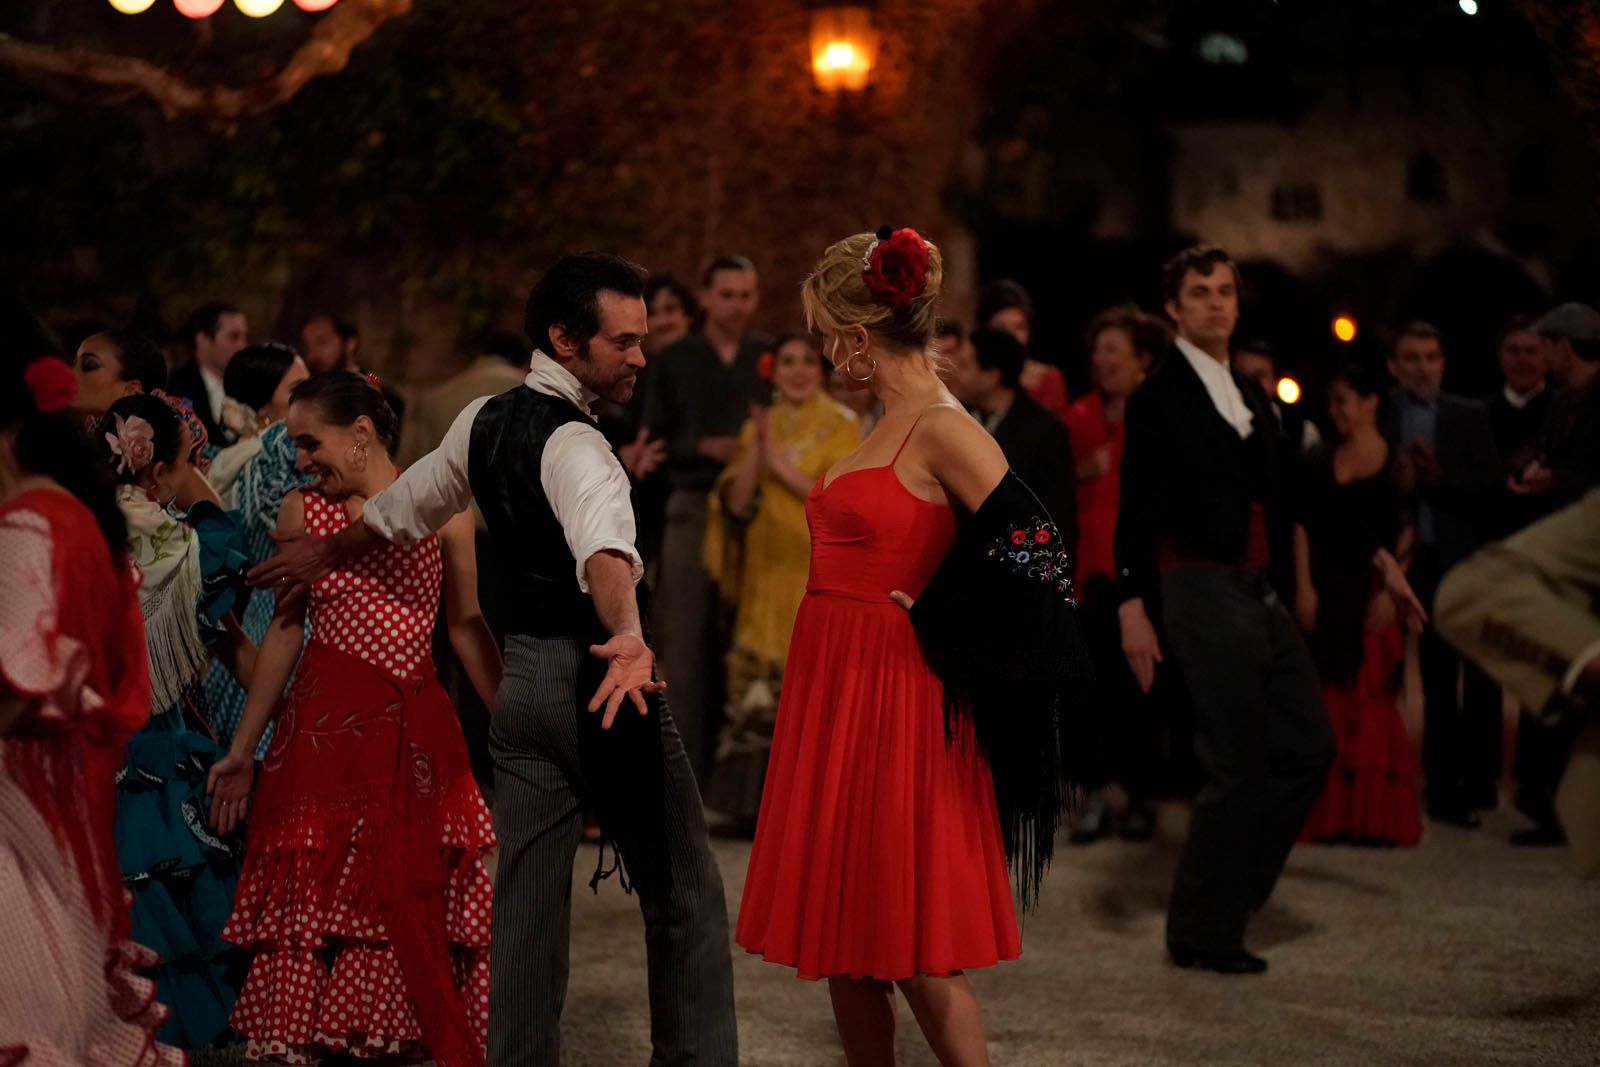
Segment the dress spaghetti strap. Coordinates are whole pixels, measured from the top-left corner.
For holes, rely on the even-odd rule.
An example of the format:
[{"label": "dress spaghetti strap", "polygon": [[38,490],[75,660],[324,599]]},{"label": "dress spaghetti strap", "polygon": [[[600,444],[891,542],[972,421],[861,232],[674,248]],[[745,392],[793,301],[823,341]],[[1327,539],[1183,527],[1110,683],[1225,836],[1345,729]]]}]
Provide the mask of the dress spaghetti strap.
[{"label": "dress spaghetti strap", "polygon": [[895,467],[899,459],[905,448],[925,414],[925,413],[919,415],[908,430],[894,455],[890,461],[886,466],[890,468]]}]

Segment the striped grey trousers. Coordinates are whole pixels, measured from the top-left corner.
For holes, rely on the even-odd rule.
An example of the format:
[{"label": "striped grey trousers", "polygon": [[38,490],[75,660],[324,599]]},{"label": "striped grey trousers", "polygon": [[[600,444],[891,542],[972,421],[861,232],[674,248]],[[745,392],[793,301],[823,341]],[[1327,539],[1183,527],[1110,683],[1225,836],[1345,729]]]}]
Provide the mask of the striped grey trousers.
[{"label": "striped grey trousers", "polygon": [[[586,782],[580,763],[579,718],[588,714],[575,698],[588,649],[585,642],[514,635],[507,637],[504,678],[492,714],[490,749],[495,764],[494,826],[500,842],[492,915],[488,1067],[559,1067],[559,1021],[568,983],[572,877],[585,804],[594,803],[596,783]],[[651,1067],[736,1064],[738,1058],[726,906],[719,872],[710,848],[700,797],[689,761],[665,700],[652,700],[652,717],[660,731],[665,765],[660,798],[636,804],[641,825],[665,826],[671,887],[657,892],[640,864],[651,861],[646,850],[623,850],[623,859],[635,881],[645,924],[652,1040]],[[612,826],[613,835],[626,843],[632,826]],[[638,713],[626,701],[618,717]]]}]

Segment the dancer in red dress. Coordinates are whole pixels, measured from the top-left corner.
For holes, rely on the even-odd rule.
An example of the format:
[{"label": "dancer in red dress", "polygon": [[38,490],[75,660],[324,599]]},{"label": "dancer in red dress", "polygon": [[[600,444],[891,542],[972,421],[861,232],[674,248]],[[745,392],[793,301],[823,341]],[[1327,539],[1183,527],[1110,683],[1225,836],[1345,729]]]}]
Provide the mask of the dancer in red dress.
[{"label": "dancer in red dress", "polygon": [[[500,656],[478,610],[471,517],[463,512],[437,536],[380,550],[315,582],[305,602],[282,604],[262,645],[242,724],[211,778],[225,826],[244,815],[254,752],[275,704],[278,718],[253,805],[244,869],[224,936],[255,955],[231,1022],[247,1037],[250,1057],[305,1064],[327,1054],[434,1059],[447,1067],[482,1064],[486,1037],[491,884],[481,860],[495,844],[489,815],[472,777],[457,716],[435,677],[429,642],[445,574],[451,640],[479,694],[490,701],[500,679]],[[398,474],[387,452],[394,419],[377,388],[353,372],[332,372],[304,381],[293,393],[286,421],[305,468],[321,475],[315,487],[285,497],[278,528],[331,538],[360,514],[360,502],[393,482]],[[296,660],[307,616],[311,636],[288,693],[278,700]]]},{"label": "dancer in red dress", "polygon": [[956,506],[975,512],[1008,473],[1000,449],[944,388],[925,349],[940,284],[940,254],[912,230],[877,240],[867,232],[830,247],[802,290],[809,323],[825,335],[830,360],[884,402],[884,417],[859,448],[816,483],[805,504],[813,548],[810,579],[794,630],[736,937],[738,944],[809,979],[826,977],[849,1065],[893,1063],[894,987],[899,986],[936,1055],[944,1065],[988,1063],[978,1004],[963,972],[1018,957],[1020,945],[990,769],[967,734],[947,741],[943,686],[930,667],[906,609],[921,594],[957,538]]},{"label": "dancer in red dress", "polygon": [[55,345],[32,318],[16,307],[0,307],[0,634],[0,864],[0,954],[0,1063],[114,1067],[182,1067],[183,1052],[155,1042],[153,1032],[168,1017],[151,981],[137,972],[155,962],[155,954],[128,942],[129,902],[118,872],[113,835],[113,779],[127,741],[148,718],[150,694],[136,575],[126,557],[126,530],[109,479],[69,407],[76,388],[69,363],[50,354]]}]

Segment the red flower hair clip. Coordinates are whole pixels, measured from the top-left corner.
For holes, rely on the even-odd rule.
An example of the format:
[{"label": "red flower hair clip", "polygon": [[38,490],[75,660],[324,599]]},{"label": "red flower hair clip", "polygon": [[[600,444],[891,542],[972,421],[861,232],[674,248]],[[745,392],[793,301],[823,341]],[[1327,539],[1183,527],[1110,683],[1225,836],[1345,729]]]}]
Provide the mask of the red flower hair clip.
[{"label": "red flower hair clip", "polygon": [[71,367],[63,360],[49,356],[34,360],[24,370],[24,381],[30,393],[36,410],[44,415],[65,410],[77,394],[77,379]]},{"label": "red flower hair clip", "polygon": [[757,366],[757,372],[762,379],[768,382],[772,381],[775,373],[775,356],[773,352],[767,351],[760,355]]},{"label": "red flower hair clip", "polygon": [[382,382],[376,374],[367,371],[364,375],[367,382],[375,389],[382,390]]},{"label": "red flower hair clip", "polygon": [[885,227],[878,231],[877,238],[868,249],[864,262],[863,278],[868,289],[878,303],[898,310],[925,292],[930,257],[928,244],[914,228],[892,229]]}]

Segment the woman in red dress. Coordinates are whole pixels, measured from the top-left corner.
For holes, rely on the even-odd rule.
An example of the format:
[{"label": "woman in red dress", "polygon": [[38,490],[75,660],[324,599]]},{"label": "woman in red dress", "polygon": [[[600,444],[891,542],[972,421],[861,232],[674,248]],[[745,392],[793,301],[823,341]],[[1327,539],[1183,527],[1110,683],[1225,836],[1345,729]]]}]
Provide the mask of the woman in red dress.
[{"label": "woman in red dress", "polygon": [[[992,779],[984,759],[961,736],[947,743],[943,687],[928,665],[907,612],[956,540],[956,506],[974,512],[1008,473],[1000,448],[946,391],[926,350],[940,284],[940,253],[906,229],[879,243],[867,232],[831,246],[802,288],[808,323],[825,336],[829,359],[885,405],[882,419],[860,446],[816,483],[805,503],[812,550],[809,583],[795,624],[736,936],[738,944],[809,979],[827,978],[838,1029],[850,1067],[894,1062],[894,987],[902,991],[931,1047],[943,1065],[988,1063],[978,1004],[963,972],[1018,957],[1020,945]],[[926,277],[894,268],[918,245]]]},{"label": "woman in red dress", "polygon": [[108,475],[68,408],[77,387],[69,363],[48,354],[54,345],[21,309],[0,308],[0,554],[0,781],[0,948],[7,960],[0,972],[0,1063],[87,1065],[102,1067],[179,1067],[184,1054],[154,1041],[153,1032],[166,1018],[152,982],[136,973],[155,962],[154,954],[126,942],[130,916],[113,842],[114,779],[122,748],[148,717],[150,694],[136,576],[125,555],[126,531]]},{"label": "woman in red dress", "polygon": [[[388,546],[315,582],[306,598],[285,598],[262,643],[242,722],[225,757],[211,772],[215,806],[225,829],[253,808],[234,910],[222,935],[255,956],[232,1017],[253,1058],[305,1064],[328,1054],[435,1060],[446,1067],[483,1064],[487,1022],[488,940],[491,888],[482,858],[495,844],[488,812],[472,777],[459,720],[433,672],[431,638],[444,573],[450,639],[479,695],[491,703],[502,673],[499,653],[478,609],[471,517],[463,512],[435,536],[408,546]],[[354,372],[336,371],[309,379],[293,391],[286,421],[303,469],[319,476],[313,487],[288,495],[277,528],[331,537],[360,514],[361,503],[398,477],[389,452],[395,419],[376,386]],[[276,725],[253,802],[248,799],[253,754],[275,710]],[[299,653],[307,618],[311,636],[303,656]]]}]

